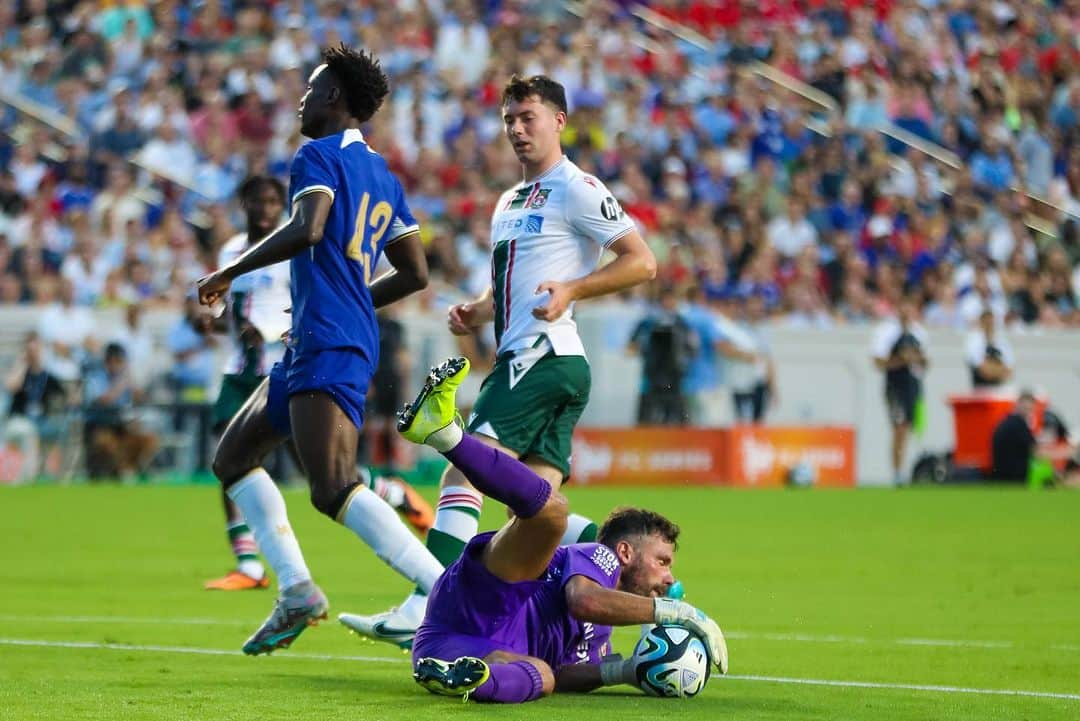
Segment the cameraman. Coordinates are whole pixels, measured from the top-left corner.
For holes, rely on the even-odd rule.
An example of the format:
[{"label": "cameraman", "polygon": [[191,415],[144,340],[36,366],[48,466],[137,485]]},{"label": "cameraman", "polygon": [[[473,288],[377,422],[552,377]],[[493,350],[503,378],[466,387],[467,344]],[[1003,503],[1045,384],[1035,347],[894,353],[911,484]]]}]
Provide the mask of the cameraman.
[{"label": "cameraman", "polygon": [[697,340],[690,326],[678,311],[678,297],[673,287],[665,285],[660,289],[656,308],[640,321],[632,335],[628,347],[631,352],[638,353],[644,358],[637,420],[639,425],[686,425],[689,420],[689,411],[683,383],[692,358],[697,348]]}]

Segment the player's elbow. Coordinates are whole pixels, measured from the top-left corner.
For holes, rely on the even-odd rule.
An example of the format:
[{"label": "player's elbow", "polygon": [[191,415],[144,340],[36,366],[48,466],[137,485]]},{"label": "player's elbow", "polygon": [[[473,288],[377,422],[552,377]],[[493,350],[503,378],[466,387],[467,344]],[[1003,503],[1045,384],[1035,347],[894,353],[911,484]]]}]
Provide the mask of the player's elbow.
[{"label": "player's elbow", "polygon": [[303,238],[309,246],[313,246],[317,244],[322,240],[324,232],[324,224],[320,223],[309,223],[302,227],[301,232]]},{"label": "player's elbow", "polygon": [[426,289],[430,281],[429,269],[426,262],[411,269],[410,276],[412,292],[417,292]]},{"label": "player's elbow", "polygon": [[643,276],[642,280],[645,282],[654,280],[657,274],[657,262],[655,256],[651,250],[646,247],[641,254],[640,262]]}]

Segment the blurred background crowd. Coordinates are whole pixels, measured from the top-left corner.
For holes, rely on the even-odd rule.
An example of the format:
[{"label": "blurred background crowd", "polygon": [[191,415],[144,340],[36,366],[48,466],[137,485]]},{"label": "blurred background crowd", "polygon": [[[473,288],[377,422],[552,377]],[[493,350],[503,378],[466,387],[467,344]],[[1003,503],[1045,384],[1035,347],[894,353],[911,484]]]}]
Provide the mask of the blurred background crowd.
[{"label": "blurred background crowd", "polygon": [[[87,357],[104,361],[109,343],[122,347],[137,389],[149,381],[150,339],[140,325],[142,311],[157,307],[184,310],[168,337],[171,382],[194,400],[210,383],[215,338],[188,297],[192,281],[213,267],[220,247],[244,222],[233,192],[248,174],[287,176],[290,159],[301,142],[295,110],[322,47],[344,41],[374,51],[393,80],[392,95],[364,133],[406,185],[411,207],[421,223],[435,283],[418,301],[442,312],[444,298],[479,294],[489,282],[489,217],[500,191],[520,180],[520,169],[501,134],[500,89],[511,72],[548,74],[566,86],[571,113],[563,144],[572,161],[604,180],[641,227],[659,262],[658,283],[624,299],[638,316],[664,293],[676,292],[680,301],[727,314],[752,306],[755,319],[806,329],[870,323],[893,314],[902,297],[915,296],[927,326],[969,329],[986,310],[1010,328],[1080,327],[1080,41],[1080,3],[1075,0],[666,0],[651,3],[500,0],[405,0],[393,3],[332,0],[79,1],[22,0],[0,4],[0,302],[42,306],[38,337],[51,375],[63,381],[87,375]],[[123,327],[94,328],[93,308],[124,308]]]}]

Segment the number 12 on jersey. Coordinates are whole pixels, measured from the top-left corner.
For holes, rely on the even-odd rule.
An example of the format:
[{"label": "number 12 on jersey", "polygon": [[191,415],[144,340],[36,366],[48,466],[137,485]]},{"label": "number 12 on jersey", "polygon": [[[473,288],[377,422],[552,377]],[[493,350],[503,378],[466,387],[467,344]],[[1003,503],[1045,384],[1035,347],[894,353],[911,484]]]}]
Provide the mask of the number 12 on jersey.
[{"label": "number 12 on jersey", "polygon": [[348,257],[363,264],[365,284],[370,284],[375,265],[375,259],[379,242],[389,227],[393,216],[392,206],[385,201],[379,201],[369,210],[371,199],[369,192],[365,192],[362,197],[356,219],[355,230],[346,251]]}]

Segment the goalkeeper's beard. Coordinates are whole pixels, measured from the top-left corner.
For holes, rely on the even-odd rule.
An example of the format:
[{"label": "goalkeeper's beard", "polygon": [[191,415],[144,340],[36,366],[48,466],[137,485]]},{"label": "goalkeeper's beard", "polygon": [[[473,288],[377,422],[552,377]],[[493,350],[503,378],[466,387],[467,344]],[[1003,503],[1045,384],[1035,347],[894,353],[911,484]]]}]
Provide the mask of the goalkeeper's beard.
[{"label": "goalkeeper's beard", "polygon": [[666,593],[666,587],[650,585],[645,577],[645,571],[637,563],[624,566],[620,574],[620,589],[636,595],[648,597],[663,597]]}]

